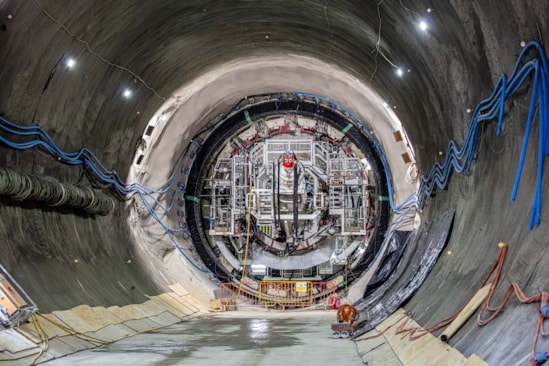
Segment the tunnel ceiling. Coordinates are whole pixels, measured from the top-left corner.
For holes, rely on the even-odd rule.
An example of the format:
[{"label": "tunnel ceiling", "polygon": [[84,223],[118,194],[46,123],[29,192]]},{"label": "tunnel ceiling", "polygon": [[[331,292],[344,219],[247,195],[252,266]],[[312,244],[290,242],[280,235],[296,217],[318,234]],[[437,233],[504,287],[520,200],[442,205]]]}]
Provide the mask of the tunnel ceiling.
[{"label": "tunnel ceiling", "polygon": [[[471,43],[469,49],[461,49],[458,33],[470,37],[465,27],[475,25],[475,9],[463,9],[446,2],[435,8],[427,4],[418,3],[411,6],[389,1],[380,5],[349,1],[341,6],[312,1],[297,6],[244,1],[225,7],[206,1],[166,2],[136,5],[132,1],[106,5],[95,3],[65,5],[61,2],[28,1],[16,4],[6,1],[2,3],[4,14],[14,16],[4,20],[7,35],[30,28],[41,29],[34,40],[33,54],[38,55],[39,65],[31,65],[28,55],[16,50],[17,42],[14,36],[8,39],[5,47],[14,53],[6,55],[12,63],[26,66],[25,72],[6,74],[7,81],[13,82],[17,76],[24,83],[37,84],[18,97],[6,95],[14,110],[24,100],[31,99],[46,121],[51,114],[58,112],[43,106],[45,100],[61,96],[63,104],[70,105],[89,100],[92,104],[82,113],[59,117],[55,120],[69,119],[88,127],[85,131],[102,143],[107,131],[97,127],[100,121],[117,120],[118,141],[128,134],[131,141],[136,141],[154,111],[179,88],[204,72],[228,61],[262,55],[306,55],[336,65],[373,87],[380,96],[397,108],[400,119],[406,127],[414,121],[436,120],[437,116],[420,101],[427,101],[442,110],[451,98],[443,98],[433,91],[450,84],[451,74],[444,71],[448,65],[457,65],[450,71],[458,73],[473,64],[482,63],[482,39]],[[102,160],[114,162],[121,173],[128,169],[125,157],[130,158],[135,145],[116,143],[107,149]],[[429,163],[434,155],[445,146],[423,146],[424,138],[416,128],[409,132],[412,141],[420,143]],[[456,84],[455,94],[463,105],[473,105],[481,96],[464,93],[464,87]],[[76,58],[78,65],[72,72],[54,68],[61,56]],[[422,33],[416,24],[422,17],[433,23],[432,33]],[[120,96],[126,87],[134,89],[132,100],[126,103]],[[25,107],[27,115],[13,116],[17,120],[32,120],[34,113]],[[465,74],[469,81],[481,77],[490,82],[485,74]],[[74,93],[60,93],[60,86],[65,84],[74,89]],[[395,77],[396,65],[405,71],[405,78]],[[438,132],[446,142],[449,138],[441,128]],[[306,22],[302,14],[302,10],[307,12]],[[465,19],[461,23],[457,11]],[[223,35],[212,39],[211,34]],[[51,74],[47,89],[43,90]],[[125,129],[131,125],[131,132]]]},{"label": "tunnel ceiling", "polygon": [[[64,152],[88,147],[108,169],[131,181],[158,188],[188,162],[183,155],[195,135],[247,96],[284,92],[314,93],[334,100],[358,115],[393,155],[390,167],[391,180],[406,184],[393,193],[401,203],[418,177],[440,161],[450,140],[463,141],[474,106],[489,95],[501,74],[511,72],[524,41],[546,41],[548,31],[546,1],[413,1],[258,1],[103,1],[5,0],[0,1],[1,70],[0,114],[23,126],[40,125]],[[143,301],[172,282],[182,282],[193,291],[202,291],[191,283],[194,273],[175,254],[174,248],[143,205],[116,192],[79,165],[67,164],[39,148],[18,150],[2,145],[1,165],[41,177],[106,193],[118,202],[112,213],[104,217],[2,197],[0,231],[8,240],[2,244],[2,262],[44,311],[67,308],[83,303],[94,305],[112,305]],[[499,139],[492,124],[483,126],[473,170],[466,175],[454,175],[449,186],[427,201],[420,220],[427,222],[454,208],[456,216],[448,249],[415,297],[407,305],[423,324],[436,321],[467,297],[473,283],[481,282],[486,264],[499,253],[494,244],[502,240],[511,242],[504,278],[521,282],[529,293],[545,287],[548,274],[545,252],[547,231],[544,225],[528,231],[532,195],[530,187],[536,179],[536,159],[526,159],[522,187],[515,203],[508,202],[524,133],[530,93],[527,85],[505,108],[506,123]],[[493,362],[504,351],[516,364],[529,352],[531,344],[516,344],[516,339],[527,339],[536,320],[514,304],[493,323],[482,328],[471,327],[452,341],[465,353],[476,353]],[[396,143],[393,132],[401,127],[411,144]],[[415,164],[408,164],[400,157],[407,151]],[[521,329],[509,326],[521,318]],[[427,30],[419,28],[420,20],[426,21]],[[20,134],[13,140],[26,141]]]}]

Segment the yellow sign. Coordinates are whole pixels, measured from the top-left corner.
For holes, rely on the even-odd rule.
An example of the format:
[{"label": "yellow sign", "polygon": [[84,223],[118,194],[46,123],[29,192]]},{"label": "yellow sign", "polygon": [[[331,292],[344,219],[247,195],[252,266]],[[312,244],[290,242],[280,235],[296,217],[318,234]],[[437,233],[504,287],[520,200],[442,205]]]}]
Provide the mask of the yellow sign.
[{"label": "yellow sign", "polygon": [[307,282],[296,282],[295,284],[296,288],[296,292],[302,292],[306,293],[307,291]]}]

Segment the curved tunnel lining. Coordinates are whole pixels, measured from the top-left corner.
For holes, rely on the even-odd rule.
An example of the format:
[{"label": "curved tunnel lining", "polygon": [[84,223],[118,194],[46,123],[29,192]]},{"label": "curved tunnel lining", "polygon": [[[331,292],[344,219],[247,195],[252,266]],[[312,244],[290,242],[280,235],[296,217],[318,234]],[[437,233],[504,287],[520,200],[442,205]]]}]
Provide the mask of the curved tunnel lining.
[{"label": "curved tunnel lining", "polygon": [[[197,142],[190,139],[205,126],[211,126],[219,120],[219,114],[231,107],[246,90],[248,95],[255,95],[273,90],[302,90],[306,93],[323,90],[330,99],[334,98],[358,115],[364,121],[377,121],[370,128],[386,152],[391,176],[397,185],[392,193],[396,202],[401,202],[417,188],[415,162],[403,162],[400,154],[407,153],[413,158],[413,150],[400,123],[392,111],[383,106],[383,100],[364,83],[332,64],[327,64],[315,58],[291,54],[283,56],[263,55],[254,58],[235,59],[204,74],[175,92],[175,97],[167,101],[155,115],[142,134],[147,138],[147,146],[138,146],[128,180],[133,181],[137,180],[148,186],[157,187],[162,185],[168,180],[174,166],[190,166],[192,162],[180,154],[197,150]],[[180,267],[181,261],[165,263],[172,275],[185,283],[188,274],[199,280],[204,287],[213,290],[217,281],[211,282],[213,276],[200,261],[192,242],[184,235],[172,243],[161,243],[154,238],[165,235],[163,225],[158,225],[152,217],[140,214],[141,208],[132,209],[128,223],[138,220],[141,224],[132,233],[136,242],[147,255],[165,251],[166,246],[174,245],[193,265],[185,269]],[[181,222],[179,209],[175,212],[158,212],[158,218],[163,221],[170,220],[188,231],[186,224]],[[394,131],[400,131],[405,138],[400,142],[394,142]],[[383,238],[379,236],[373,245],[380,248]],[[380,202],[381,206],[389,212],[388,202]],[[362,262],[361,269],[367,268],[369,264]],[[135,163],[141,153],[140,164]],[[295,75],[296,66],[301,71]],[[153,133],[149,136],[145,135],[148,130]],[[234,83],[235,78],[239,80],[238,84]]]}]

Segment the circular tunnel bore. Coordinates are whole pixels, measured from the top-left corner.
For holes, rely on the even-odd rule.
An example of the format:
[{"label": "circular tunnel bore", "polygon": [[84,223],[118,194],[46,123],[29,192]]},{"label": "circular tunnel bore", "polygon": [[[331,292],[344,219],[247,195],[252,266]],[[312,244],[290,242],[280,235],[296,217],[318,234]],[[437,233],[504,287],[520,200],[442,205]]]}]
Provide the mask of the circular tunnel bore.
[{"label": "circular tunnel bore", "polygon": [[373,142],[340,106],[329,103],[322,99],[289,93],[247,97],[208,131],[208,137],[203,140],[188,174],[186,190],[186,219],[194,245],[203,262],[220,281],[300,280],[331,281],[342,287],[353,282],[368,265],[382,242],[388,220],[387,186],[383,166]]}]

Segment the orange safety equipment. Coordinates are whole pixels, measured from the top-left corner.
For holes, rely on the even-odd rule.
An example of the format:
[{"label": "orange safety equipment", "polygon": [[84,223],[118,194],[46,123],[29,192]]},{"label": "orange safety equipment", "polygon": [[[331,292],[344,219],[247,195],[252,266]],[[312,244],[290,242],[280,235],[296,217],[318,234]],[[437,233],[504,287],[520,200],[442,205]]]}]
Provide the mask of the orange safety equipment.
[{"label": "orange safety equipment", "polygon": [[338,310],[337,315],[337,319],[339,323],[346,322],[350,322],[349,330],[351,334],[353,333],[354,329],[353,325],[355,321],[359,319],[359,313],[355,307],[349,304],[343,304]]}]

